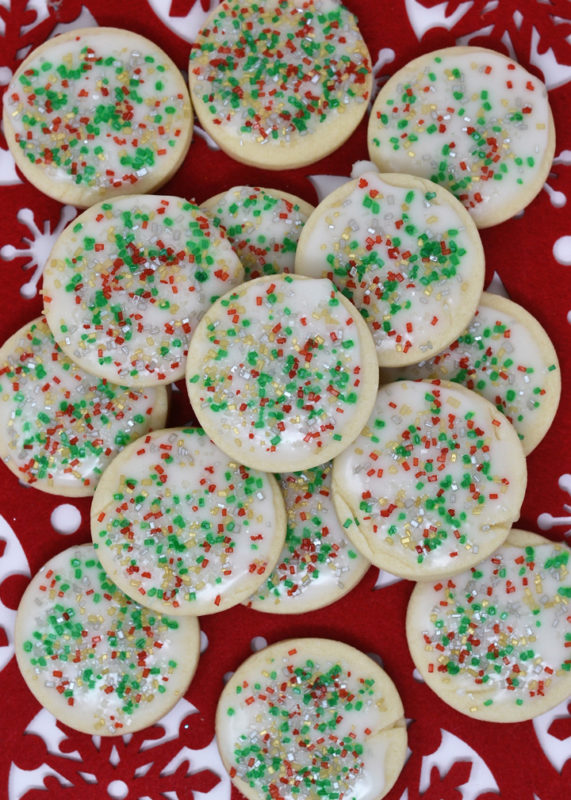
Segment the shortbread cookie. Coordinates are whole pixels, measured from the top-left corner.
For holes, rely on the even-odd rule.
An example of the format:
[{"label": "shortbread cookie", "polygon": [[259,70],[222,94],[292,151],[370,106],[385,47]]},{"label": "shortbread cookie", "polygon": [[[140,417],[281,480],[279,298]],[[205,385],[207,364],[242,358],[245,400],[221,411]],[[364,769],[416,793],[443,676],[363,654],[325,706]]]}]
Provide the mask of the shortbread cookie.
[{"label": "shortbread cookie", "polygon": [[552,542],[535,534],[513,529],[502,547],[481,563],[445,582],[418,584],[412,593],[407,614],[407,637],[413,660],[429,687],[458,711],[479,719],[497,722],[518,722],[535,717],[556,706],[571,694],[571,672],[569,599],[571,595],[571,580],[569,572],[569,548],[564,544]]},{"label": "shortbread cookie", "polygon": [[240,162],[269,169],[288,169],[313,163],[337,149],[353,132],[365,114],[372,86],[372,73],[369,53],[357,26],[357,19],[337,0],[309,0],[301,4],[293,0],[266,0],[262,2],[227,0],[217,7],[206,20],[191,49],[189,68],[189,81],[194,108],[202,126],[225,152]]},{"label": "shortbread cookie", "polygon": [[275,472],[303,470],[324,463],[340,452],[358,436],[374,404],[378,382],[378,370],[373,342],[367,327],[354,307],[338,292],[330,281],[290,275],[261,277],[242,285],[216,302],[201,320],[190,343],[187,371],[187,389],[196,416],[213,441],[234,459],[254,468]]},{"label": "shortbread cookie", "polygon": [[358,178],[345,184],[326,197],[311,216],[301,234],[295,261],[295,273],[318,277],[329,277],[359,309],[371,332],[376,346],[379,365],[398,366],[417,362],[439,351],[456,338],[473,316],[483,287],[484,275],[484,254],[478,231],[465,209],[449,192],[428,181],[406,175],[367,172]]},{"label": "shortbread cookie", "polygon": [[48,561],[32,579],[20,601],[15,628],[15,653],[22,676],[39,702],[65,725],[91,735],[115,736],[133,733],[154,723],[168,712],[186,692],[197,666],[200,647],[199,627],[195,618],[178,619],[157,614],[133,601],[112,583],[99,562],[93,545],[80,545],[67,549]]},{"label": "shortbread cookie", "polygon": [[227,235],[244,268],[246,280],[269,274],[293,272],[298,239],[304,224],[315,208],[296,196],[279,190],[246,186],[236,186],[201,203],[217,225],[221,224],[226,230]]},{"label": "shortbread cookie", "polygon": [[405,763],[407,738],[403,707],[396,688],[389,677],[371,658],[344,643],[327,639],[303,638],[278,642],[253,655],[238,668],[224,688],[217,708],[216,723],[217,743],[225,766],[235,786],[250,800],[265,800],[269,798],[297,798],[304,800],[332,796],[354,800],[379,800],[389,792]]},{"label": "shortbread cookie", "polygon": [[514,520],[518,518],[526,486],[526,463],[521,444],[513,427],[487,400],[463,387],[445,382],[404,381],[386,385],[379,392],[375,407],[361,435],[333,464],[333,495],[337,512],[349,538],[375,564],[391,573],[414,580],[430,580],[456,574],[484,559],[504,541]]},{"label": "shortbread cookie", "polygon": [[546,332],[535,318],[519,305],[507,299],[491,293],[483,293],[472,322],[456,341],[431,359],[406,368],[381,370],[381,380],[388,382],[402,378],[417,379],[443,379],[462,384],[485,397],[504,413],[517,431],[526,455],[534,449],[548,430],[556,413],[561,393],[561,376],[556,352]]},{"label": "shortbread cookie", "polygon": [[274,476],[248,469],[232,461],[211,442],[200,428],[157,431],[139,439],[121,453],[104,474],[93,500],[91,514],[92,537],[102,563],[113,580],[130,596],[161,613],[200,615],[219,612],[245,600],[257,589],[274,567],[283,545],[286,527],[284,502]]},{"label": "shortbread cookie", "polygon": [[151,429],[162,427],[165,423],[168,409],[167,392],[164,387],[136,390],[116,385],[87,373],[67,357],[57,345],[44,319],[38,318],[22,328],[5,342],[0,351],[0,456],[11,471],[22,481],[46,492],[66,496],[83,496],[92,495],[104,469],[125,445]]},{"label": "shortbread cookie", "polygon": [[45,268],[43,293],[46,318],[59,345],[76,362],[92,373],[124,385],[145,386],[174,382],[184,375],[189,340],[199,320],[214,300],[242,281],[243,269],[224,233],[199,207],[177,197],[140,195],[119,197],[97,204],[75,219],[58,238]]},{"label": "shortbread cookie", "polygon": [[247,604],[256,610],[273,613],[301,613],[327,606],[345,595],[362,579],[370,564],[352,545],[346,536],[335,512],[331,494],[331,478],[332,462],[305,471],[281,474],[279,478],[285,501],[287,516],[287,528],[285,545],[273,571]]},{"label": "shortbread cookie", "polygon": [[4,130],[10,150],[23,174],[41,191],[60,201],[84,207],[117,194],[152,192],[166,182],[180,166],[186,155],[191,140],[193,117],[188,92],[180,71],[167,55],[151,41],[131,31],[113,28],[95,27],[70,31],[47,41],[29,55],[15,73],[4,95]]},{"label": "shortbread cookie", "polygon": [[466,207],[479,228],[497,224],[511,217],[528,205],[541,189],[550,169],[555,147],[554,125],[544,84],[514,61],[497,52],[479,47],[453,47],[426,54],[412,61],[392,76],[382,88],[375,101],[369,121],[368,140],[370,158],[381,169],[419,175],[446,186]]}]

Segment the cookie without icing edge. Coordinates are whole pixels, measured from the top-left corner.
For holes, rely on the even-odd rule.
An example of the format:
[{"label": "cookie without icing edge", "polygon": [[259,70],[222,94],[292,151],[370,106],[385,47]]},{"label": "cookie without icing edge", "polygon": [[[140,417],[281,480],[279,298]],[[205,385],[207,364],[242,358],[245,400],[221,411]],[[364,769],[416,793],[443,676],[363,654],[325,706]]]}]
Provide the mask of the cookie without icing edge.
[{"label": "cookie without icing edge", "polygon": [[[271,785],[284,792],[282,777],[289,788],[297,781],[302,789],[294,795],[302,800],[316,797],[315,789],[330,787],[336,766],[341,774],[334,777],[342,783],[347,774],[341,769],[356,770],[355,781],[348,781],[347,794],[356,800],[381,800],[396,781],[405,762],[407,737],[402,703],[392,680],[371,658],[347,644],[329,639],[301,638],[278,642],[253,655],[241,664],[225,686],[218,704],[216,716],[217,744],[224,764],[235,786],[250,800],[262,800],[272,794]],[[244,718],[257,712],[261,703],[268,703],[267,722],[262,709],[256,719],[257,727],[263,729],[262,733],[251,734],[244,740],[240,758],[246,759],[253,752],[257,763],[251,769],[252,777],[239,773],[234,739],[246,726]],[[309,791],[305,791],[301,765],[311,766],[315,751],[328,765],[321,780],[318,772],[306,770],[315,780]],[[300,708],[296,715],[283,716],[270,712],[271,707],[278,709],[286,691],[283,684],[287,682],[298,690],[290,694],[291,706]],[[314,742],[314,750],[298,745],[293,748],[292,768],[290,763],[288,743],[282,741],[291,730],[296,741]],[[312,707],[322,713],[308,730],[307,724],[298,732],[297,720],[304,722]],[[340,682],[336,667],[346,667],[353,673],[353,679],[345,674]],[[326,735],[317,725],[322,717],[329,723]],[[268,764],[258,746],[269,750],[268,759],[273,769],[267,770]],[[283,665],[281,678],[275,667],[281,659]],[[332,705],[321,704],[327,695],[332,699]],[[300,679],[303,686],[302,692],[297,687]],[[279,760],[279,765],[274,766],[274,758]]]},{"label": "cookie without icing edge", "polygon": [[[263,16],[258,28],[231,27],[232,39],[214,27],[221,14],[249,18],[255,3],[223,2],[206,19],[191,50],[189,66],[189,83],[193,105],[202,127],[231,158],[248,165],[273,170],[297,168],[316,162],[341,146],[354,131],[365,114],[372,87],[372,72],[370,55],[353,15],[337,0],[318,0],[303,4],[303,14],[313,14],[302,27],[294,24],[283,29],[291,14],[285,15],[282,9],[301,11],[293,0],[267,0],[258,7],[272,9]],[[321,54],[332,79],[341,68],[348,90],[327,92],[320,78],[323,70],[310,69],[310,64],[319,63]],[[343,34],[345,59],[339,68],[334,52],[340,45],[338,32]],[[249,43],[255,34],[263,30],[266,50],[262,51]],[[237,66],[244,58],[256,60],[250,67],[250,79]],[[315,20],[324,27],[322,37],[306,35],[315,30]],[[312,93],[316,76],[320,91]],[[223,86],[212,88],[216,81],[223,79]],[[319,23],[319,17],[326,14],[329,19]],[[346,27],[339,27],[339,20],[346,21]],[[270,76],[269,89],[263,81]],[[301,38],[297,34],[298,29],[306,33]],[[300,67],[304,77],[297,78]],[[295,58],[298,45],[302,52]],[[286,69],[284,75],[276,65]],[[215,43],[223,46],[217,52]],[[274,74],[282,81],[274,81]]]},{"label": "cookie without icing edge", "polygon": [[[489,401],[459,385],[443,381],[404,381],[382,386],[375,407],[360,437],[333,461],[333,497],[337,513],[350,540],[375,565],[403,578],[421,581],[445,578],[479,562],[501,545],[518,516],[525,492],[527,472],[522,446],[513,427]],[[487,460],[494,474],[487,492],[482,480],[490,471]],[[494,472],[494,454],[507,471]],[[463,434],[466,444],[464,448],[453,447]],[[416,423],[418,412],[425,417],[424,423]],[[463,419],[459,420],[456,412],[460,407]],[[469,524],[476,517],[480,522],[475,526]]]},{"label": "cookie without icing edge", "polygon": [[[8,146],[18,166],[29,181],[39,190],[61,202],[85,208],[100,200],[120,194],[153,192],[169,180],[185,159],[192,138],[193,113],[187,88],[179,69],[169,57],[150,40],[131,31],[109,27],[94,27],[73,30],[46,41],[27,56],[13,76],[4,96],[3,126]],[[70,88],[67,74],[42,68],[42,72],[50,80],[51,88],[44,91],[50,102],[50,131],[56,123],[55,135],[45,140],[43,164],[38,166],[37,148],[31,153],[36,155],[34,163],[25,155],[16,138],[18,125],[14,124],[19,93],[23,78],[30,84],[30,77],[25,75],[40,58],[45,65],[63,45],[83,39],[86,47],[92,47],[102,40],[105,50],[101,58],[111,58],[114,50],[107,45],[111,36],[119,41],[120,52],[145,53],[144,61],[135,60],[133,70],[152,63],[148,58],[160,60],[159,67],[150,79],[155,81],[154,91],[169,90],[168,79],[173,89],[164,99],[164,114],[158,114],[154,101],[150,106],[153,110],[152,124],[158,127],[149,131],[150,117],[138,120],[137,111],[145,101],[138,89],[142,86],[130,87],[136,73],[130,71],[116,86],[96,85],[99,103],[94,106],[95,118],[82,116],[72,124],[78,126],[69,131],[70,121],[63,124],[69,136],[60,131],[62,117],[66,119],[69,97],[60,90]],[[110,164],[102,147],[102,130],[115,141],[113,145],[124,150],[115,163]],[[61,143],[65,137],[66,151],[74,160],[68,169],[57,166],[57,159],[63,160]],[[127,137],[125,131],[132,131],[130,119],[145,125]],[[97,168],[104,163],[106,175],[98,180]],[[60,70],[68,69],[64,54],[61,58]],[[78,88],[75,77],[71,76],[71,90]],[[56,73],[67,84],[60,87]],[[119,102],[115,95],[115,88],[122,94]],[[91,154],[87,142],[94,142]],[[68,150],[80,143],[82,148]],[[109,80],[105,74],[100,80]],[[126,94],[121,87],[129,88]],[[113,175],[106,174],[112,168]],[[162,159],[157,167],[157,158]]]},{"label": "cookie without icing edge", "polygon": [[134,442],[119,455],[105,472],[94,496],[91,511],[91,535],[101,562],[110,576],[125,593],[158,612],[176,616],[214,614],[241,603],[255,591],[275,566],[285,540],[286,522],[283,496],[273,475],[248,469],[230,459],[198,428],[170,428],[148,434]]},{"label": "cookie without icing edge", "polygon": [[[484,292],[478,305],[477,314],[467,328],[457,340],[437,355],[424,362],[400,369],[381,369],[381,382],[391,382],[400,379],[431,379],[452,380],[484,396],[506,415],[516,429],[526,456],[538,445],[549,429],[557,412],[561,391],[561,375],[556,351],[546,331],[528,311],[513,301],[495,294]],[[523,397],[524,408],[517,403],[525,390],[528,395]],[[475,357],[470,360],[470,350],[476,347]],[[494,342],[499,342],[497,349],[493,350]],[[485,312],[491,313],[486,323]],[[533,379],[539,372],[539,382]],[[466,337],[472,339],[467,344]]]},{"label": "cookie without icing edge", "polygon": [[368,570],[370,563],[355,549],[347,538],[336,514],[331,494],[332,461],[309,470],[277,475],[284,497],[287,519],[287,528],[285,544],[273,571],[245,605],[259,611],[278,614],[292,614],[303,613],[327,606],[344,596],[356,586]]},{"label": "cookie without icing edge", "polygon": [[200,648],[199,626],[195,618],[177,619],[158,615],[129,598],[112,583],[99,563],[93,545],[76,545],[51,558],[30,581],[20,603],[15,624],[15,655],[23,678],[38,701],[61,722],[81,732],[93,735],[117,736],[135,732],[153,724],[170,710],[186,692],[197,666]]},{"label": "cookie without icing edge", "polygon": [[[7,340],[0,349],[0,456],[6,465],[22,482],[48,493],[69,497],[92,496],[103,471],[115,455],[133,438],[165,424],[168,411],[168,394],[164,387],[136,390],[116,385],[85,372],[68,358],[56,344],[44,318],[40,317],[24,326]],[[91,463],[89,469],[85,469],[85,462]],[[36,338],[38,351],[33,351]]]},{"label": "cookie without icing edge", "polygon": [[[281,190],[239,185],[209,198],[201,204],[214,221],[224,227],[228,238],[240,259],[244,268],[246,281],[266,274],[293,273],[297,242],[303,226],[315,208],[297,196]],[[259,209],[267,204],[271,207]]]},{"label": "cookie without icing edge", "polygon": [[[571,661],[566,648],[571,632],[568,619],[571,584],[569,577],[569,549],[563,542],[554,542],[527,531],[512,529],[504,544],[481,564],[457,575],[447,584],[417,583],[409,601],[406,623],[407,640],[414,663],[429,687],[444,701],[460,712],[474,718],[494,722],[518,722],[534,718],[556,706],[571,694]],[[543,643],[535,644],[542,631],[546,632]],[[550,656],[542,656],[546,644]],[[555,641],[558,634],[560,647],[558,651]]]},{"label": "cookie without icing edge", "polygon": [[[338,292],[330,281],[291,275],[272,275],[249,281],[218,300],[202,318],[190,343],[187,366],[186,383],[191,405],[201,425],[216,444],[238,462],[267,472],[298,471],[324,463],[343,450],[359,433],[374,403],[378,382],[378,370],[373,342],[364,322],[352,304]],[[347,409],[354,409],[341,430],[335,423]],[[258,307],[265,312],[262,332],[255,324]],[[227,319],[229,334],[216,332]],[[297,324],[297,331],[286,322],[292,317]]]},{"label": "cookie without icing edge", "polygon": [[[414,59],[390,77],[377,96],[369,119],[368,136],[369,155],[379,168],[422,175],[447,187],[466,205],[478,227],[483,228],[498,224],[512,217],[528,205],[541,189],[549,172],[555,149],[555,128],[544,84],[518,64],[500,53],[481,47],[462,46],[437,50]],[[453,89],[441,102],[447,113],[439,113],[428,102],[418,107],[424,99],[433,100],[431,91],[425,91],[440,68],[436,58],[452,60],[447,78]],[[489,83],[477,86],[469,100],[465,98],[460,75],[453,72],[466,62],[476,64],[479,73],[490,74]],[[528,151],[529,121],[534,119],[534,104],[538,88],[541,94],[543,120],[536,122],[541,132],[538,143],[532,151]],[[498,105],[509,110],[509,129],[505,129],[505,118],[497,119]],[[387,101],[393,99],[399,107],[404,103],[404,111],[389,115]],[[477,182],[471,178],[470,153],[477,155]],[[500,191],[512,173],[516,174],[511,192]],[[494,90],[503,86],[508,96],[495,103]],[[497,192],[492,203],[485,194],[491,182]],[[459,150],[460,135],[469,136],[466,150]],[[462,118],[459,129],[450,129],[450,120],[454,121],[455,115]],[[466,113],[465,105],[479,101],[476,111]],[[384,132],[388,140],[381,153],[380,138]],[[508,144],[508,157],[502,159],[499,154]],[[513,90],[517,96],[511,108],[509,93]],[[494,72],[495,68],[504,70],[500,79]],[[427,137],[432,137],[428,148],[422,146]],[[396,126],[389,126],[391,116],[398,121]],[[412,81],[418,84],[415,88],[404,89]],[[514,152],[511,148],[521,143],[523,147]],[[478,192],[469,191],[475,182]],[[413,123],[421,116],[423,125]],[[533,171],[529,182],[526,174]]]},{"label": "cookie without icing edge", "polygon": [[[328,277],[357,306],[373,337],[380,366],[394,367],[417,362],[442,349],[456,338],[474,315],[484,282],[484,252],[477,228],[466,210],[447,190],[423,178],[396,173],[365,172],[332,192],[319,204],[302,230],[295,259],[295,273],[314,277]],[[413,312],[406,305],[414,302]]]},{"label": "cookie without icing edge", "polygon": [[116,382],[137,387],[172,383],[184,376],[188,343],[198,321],[214,300],[242,281],[244,270],[224,233],[201,208],[179,197],[159,195],[126,195],[105,200],[83,212],[59,236],[51,252],[44,271],[43,294],[46,318],[60,347],[87,371]]}]

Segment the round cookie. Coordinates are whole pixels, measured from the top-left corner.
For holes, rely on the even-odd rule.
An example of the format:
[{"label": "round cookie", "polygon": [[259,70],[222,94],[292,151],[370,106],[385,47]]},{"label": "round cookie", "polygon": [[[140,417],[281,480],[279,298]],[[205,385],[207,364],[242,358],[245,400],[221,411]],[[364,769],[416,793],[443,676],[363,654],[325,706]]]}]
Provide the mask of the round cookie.
[{"label": "round cookie", "polygon": [[135,390],[116,385],[87,373],[69,359],[56,344],[44,319],[40,317],[26,325],[6,341],[0,349],[0,456],[8,467],[21,481],[49,493],[67,496],[85,496],[92,495],[103,471],[121,449],[132,440],[152,429],[162,427],[165,423],[168,410],[167,390],[163,387]]},{"label": "round cookie", "polygon": [[450,193],[433,183],[413,176],[366,172],[358,178],[342,185],[321,202],[306,224],[300,237],[295,262],[295,273],[316,277],[329,277],[357,307],[367,324],[375,342],[379,364],[383,366],[399,366],[417,362],[445,347],[467,326],[475,311],[484,283],[484,254],[478,231],[465,209]]},{"label": "round cookie", "polygon": [[180,71],[167,55],[151,41],[131,31],[104,26],[70,31],[47,41],[29,54],[15,73],[4,95],[3,125],[8,145],[17,164],[27,179],[43,192],[61,202],[84,207],[118,194],[152,192],[168,181],[184,161],[192,135],[193,114],[187,89]]},{"label": "round cookie", "polygon": [[283,545],[286,526],[284,502],[274,476],[248,469],[232,461],[211,442],[200,428],[161,430],[140,438],[121,453],[104,474],[93,499],[91,514],[91,533],[100,559],[110,576],[125,593],[160,613],[179,615],[199,615],[219,612],[238,604],[250,596],[273,569]]},{"label": "round cookie", "polygon": [[191,49],[189,68],[189,82],[194,108],[203,128],[229,156],[243,163],[268,169],[288,169],[311,164],[337,149],[354,131],[365,114],[372,87],[372,72],[369,52],[358,29],[356,18],[337,0],[309,0],[301,5],[293,0],[267,0],[262,4],[229,0],[220,4],[206,20]]},{"label": "round cookie", "polygon": [[338,516],[349,538],[372,563],[400,577],[416,580],[430,580],[456,574],[484,559],[505,540],[512,524],[518,517],[526,486],[526,463],[521,444],[513,427],[487,400],[463,387],[448,382],[402,381],[383,386],[366,426],[351,446],[335,459],[333,473],[333,497]]},{"label": "round cookie", "polygon": [[541,189],[550,169],[555,147],[555,130],[545,86],[517,63],[497,52],[479,47],[452,47],[426,54],[413,60],[393,75],[381,89],[376,99],[369,119],[368,142],[370,159],[381,169],[407,173],[427,178],[446,187],[465,205],[479,229],[489,227],[512,217],[530,203]]},{"label": "round cookie", "polygon": [[173,382],[184,375],[189,340],[200,318],[214,300],[242,281],[243,269],[224,233],[199,207],[181,198],[149,195],[129,195],[105,201],[88,209],[63,231],[53,248],[44,273],[43,295],[46,318],[58,343],[70,357],[88,371],[112,381],[132,386],[146,386]]},{"label": "round cookie", "polygon": [[284,472],[302,470],[324,463],[340,452],[357,437],[374,404],[378,382],[378,370],[373,342],[367,327],[354,307],[338,292],[330,281],[290,275],[260,277],[242,285],[216,302],[201,320],[190,343],[186,378],[189,397],[198,420],[216,444],[240,463],[270,472]]},{"label": "round cookie", "polygon": [[331,478],[332,462],[305,471],[281,474],[278,478],[284,495],[287,517],[286,541],[275,568],[265,582],[251,598],[247,605],[259,611],[289,614],[302,613],[327,606],[348,593],[363,577],[370,565],[366,559],[353,549],[342,528],[335,512],[331,495]]},{"label": "round cookie", "polygon": [[294,272],[294,262],[298,239],[304,224],[314,209],[310,204],[291,194],[278,190],[246,186],[236,186],[205,201],[202,205],[217,225],[222,225],[226,230],[228,238],[241,261],[245,272],[245,281],[268,274]]},{"label": "round cookie", "polygon": [[133,733],[154,723],[168,712],[186,692],[197,666],[200,648],[199,626],[195,618],[179,619],[158,615],[129,598],[112,583],[98,561],[93,545],[79,545],[67,549],[48,561],[31,580],[20,602],[15,626],[15,652],[19,668],[26,683],[39,702],[60,721],[74,729],[92,735],[115,736]]},{"label": "round cookie", "polygon": [[495,722],[518,722],[535,717],[556,706],[571,694],[571,660],[568,649],[571,636],[569,609],[571,582],[569,574],[569,549],[565,544],[552,542],[535,534],[513,529],[504,544],[483,562],[446,582],[417,584],[410,598],[407,614],[407,638],[414,662],[427,684],[440,698],[460,712],[475,718]]},{"label": "round cookie", "polygon": [[217,744],[224,764],[235,786],[249,800],[290,797],[306,800],[332,796],[357,800],[379,800],[387,794],[400,774],[406,756],[407,736],[402,703],[392,680],[372,659],[349,645],[328,639],[304,638],[278,642],[253,655],[241,664],[225,686],[219,701],[216,717]]},{"label": "round cookie", "polygon": [[442,379],[461,384],[485,397],[504,413],[517,431],[526,455],[534,449],[548,430],[556,413],[561,393],[561,376],[556,352],[546,332],[536,319],[521,306],[503,297],[489,293],[483,293],[472,322],[458,339],[437,355],[416,365],[400,369],[381,370],[381,381],[388,382],[402,378],[415,379]]}]

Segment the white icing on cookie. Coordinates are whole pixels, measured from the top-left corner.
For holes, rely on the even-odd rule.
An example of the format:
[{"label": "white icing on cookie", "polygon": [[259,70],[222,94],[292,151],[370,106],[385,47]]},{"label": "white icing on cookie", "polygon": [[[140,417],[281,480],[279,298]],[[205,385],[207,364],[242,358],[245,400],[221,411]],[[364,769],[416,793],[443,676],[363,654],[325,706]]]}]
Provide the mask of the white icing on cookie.
[{"label": "white icing on cookie", "polygon": [[202,204],[217,225],[222,225],[244,268],[246,280],[269,274],[293,272],[296,248],[300,233],[313,207],[299,198],[281,191],[245,186],[236,186],[226,192],[211,198]]},{"label": "white icing on cookie", "polygon": [[242,280],[243,269],[224,233],[200,208],[179,197],[137,195],[110,199],[87,210],[66,229],[54,246],[44,274],[44,302],[47,320],[58,342],[68,355],[90,372],[127,385],[142,386],[173,382],[184,375],[189,340],[199,320],[212,302]]},{"label": "white icing on cookie", "polygon": [[331,496],[331,475],[332,463],[299,472],[282,474],[278,476],[284,496],[287,515],[287,528],[285,545],[271,574],[247,604],[259,611],[278,613],[301,613],[328,605],[348,593],[363,576],[369,566],[369,562],[357,552],[347,538],[335,512]]},{"label": "white icing on cookie", "polygon": [[392,170],[421,176],[446,186],[468,209],[479,228],[494,225],[512,216],[526,206],[540,190],[548,173],[554,151],[554,129],[545,86],[517,63],[494,51],[475,47],[456,47],[430,53],[414,60],[390,78],[377,96],[369,122],[369,155],[381,170]]},{"label": "white icing on cookie", "polygon": [[504,545],[477,566],[456,576],[450,582],[418,584],[411,598],[407,621],[407,634],[415,662],[430,686],[449,703],[465,713],[482,719],[517,721],[535,716],[558,704],[571,689],[571,674],[567,643],[571,632],[568,615],[571,586],[569,575],[569,550],[565,545],[551,542],[536,535],[514,530]]},{"label": "white icing on cookie", "polygon": [[380,390],[374,409],[360,437],[334,461],[333,489],[337,512],[348,536],[374,564],[402,577],[423,580],[457,573],[485,557],[505,540],[512,522],[518,517],[526,482],[525,458],[516,433],[508,421],[490,403],[474,393],[454,384],[404,381],[386,385]]},{"label": "white icing on cookie", "polygon": [[192,112],[187,90],[180,72],[168,56],[147,39],[129,31],[112,28],[86,28],[67,33],[50,40],[32,52],[16,72],[4,96],[4,122],[8,144],[23,173],[43,191],[60,200],[85,207],[105,197],[133,192],[152,191],[165,182],[181,163],[189,146],[192,128]]},{"label": "white icing on cookie", "polygon": [[149,607],[178,615],[215,613],[242,602],[256,589],[275,565],[285,537],[285,513],[279,488],[273,476],[248,469],[233,462],[210,441],[201,429],[167,429],[141,438],[122,453],[105,474],[93,501],[91,519],[92,537],[101,560],[111,576],[128,595],[144,601]]},{"label": "white icing on cookie", "polygon": [[38,700],[59,720],[77,730],[96,735],[115,736],[133,732],[150,725],[169,711],[186,691],[197,664],[199,652],[199,630],[196,618],[178,619],[160,616],[130,599],[113,584],[98,561],[94,548],[90,544],[69,548],[48,561],[32,579],[20,603],[16,623],[15,646],[18,665],[27,684]]},{"label": "white icing on cookie", "polygon": [[187,387],[193,408],[201,424],[219,447],[242,463],[270,471],[292,471],[316,466],[340,451],[358,434],[373,404],[378,378],[378,372],[371,335],[356,311],[328,280],[316,280],[289,275],[261,277],[244,284],[218,301],[204,316],[191,342],[187,370]]},{"label": "white icing on cookie", "polygon": [[129,389],[92,376],[71,361],[56,344],[44,319],[39,318],[21,329],[4,344],[0,351],[0,455],[10,469],[22,480],[46,492],[70,496],[92,495],[103,471],[125,445],[150,429],[164,425],[168,409],[166,390],[161,387],[139,390]]},{"label": "white icing on cookie", "polygon": [[416,362],[439,350],[459,334],[474,312],[484,281],[484,254],[477,230],[463,207],[440,187],[414,177],[369,172],[341,187],[319,205],[302,232],[296,257],[295,272],[316,277],[329,277],[359,309],[373,335],[380,364],[390,366]]}]

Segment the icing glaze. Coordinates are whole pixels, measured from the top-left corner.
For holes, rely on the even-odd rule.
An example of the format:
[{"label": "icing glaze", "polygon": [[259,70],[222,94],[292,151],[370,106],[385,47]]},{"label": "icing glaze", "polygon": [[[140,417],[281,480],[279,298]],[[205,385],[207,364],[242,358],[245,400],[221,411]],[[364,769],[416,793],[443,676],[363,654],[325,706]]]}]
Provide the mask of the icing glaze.
[{"label": "icing glaze", "polygon": [[44,319],[39,318],[24,327],[6,342],[0,352],[0,455],[8,467],[23,481],[47,492],[66,495],[91,495],[106,467],[124,446],[153,427],[162,427],[168,411],[165,388],[136,390],[116,385],[86,373],[66,356],[56,344]]},{"label": "icing glaze", "polygon": [[213,444],[200,429],[167,429],[141,438],[125,451],[105,475],[93,500],[91,519],[92,537],[101,560],[111,576],[127,594],[158,610],[176,614],[195,614],[214,613],[238,604],[252,593],[273,567],[281,549],[285,535],[285,515],[281,495],[273,476],[247,469],[233,462]]},{"label": "icing glaze", "polygon": [[219,447],[243,463],[271,471],[304,469],[328,461],[331,451],[339,452],[357,435],[373,404],[378,374],[369,333],[353,307],[337,291],[330,281],[286,275],[264,277],[248,282],[219,300],[204,316],[190,344],[187,372],[187,386],[192,406],[201,424]]},{"label": "icing glaze", "polygon": [[257,610],[278,613],[290,613],[303,612],[326,606],[350,591],[365,573],[370,564],[355,549],[348,540],[335,512],[331,496],[331,478],[332,462],[302,472],[286,473],[278,476],[286,505],[287,521],[286,541],[276,566],[265,582],[252,597],[248,604]]},{"label": "icing glaze", "polygon": [[373,800],[384,796],[396,778],[404,760],[406,734],[403,727],[402,706],[394,685],[376,664],[359,652],[339,642],[315,639],[298,639],[273,645],[249,659],[237,671],[224,689],[217,712],[217,733],[219,745],[231,777],[248,797],[298,797],[302,800],[334,793],[341,800]]},{"label": "icing glaze", "polygon": [[456,336],[468,322],[476,307],[484,280],[484,256],[477,230],[463,208],[436,185],[407,176],[366,173],[342,187],[318,206],[301,236],[296,257],[295,272],[316,277],[329,277],[359,309],[373,336],[380,364],[393,365],[417,361],[438,350]]},{"label": "icing glaze", "polygon": [[513,520],[517,518],[525,490],[526,472],[525,458],[516,433],[509,423],[490,403],[474,393],[451,384],[404,381],[386,385],[379,391],[375,407],[360,436],[334,463],[333,488],[337,511],[348,536],[376,564],[401,577],[424,579],[456,573],[485,557],[504,541]]},{"label": "icing glaze", "polygon": [[[371,86],[370,58],[354,17],[338,0],[311,0],[302,4],[289,0],[267,0],[259,4],[222,3],[207,20],[190,51],[189,78],[194,105],[203,125],[223,148],[231,143],[238,158],[241,150],[247,153],[246,158],[258,160],[271,168],[273,159],[283,159],[285,167],[314,161],[343,142],[356,126],[365,113]],[[315,153],[313,147],[326,149]]]},{"label": "icing glaze", "polygon": [[534,536],[535,542],[516,546],[511,533],[507,543],[478,565],[446,582],[420,585],[413,595],[407,631],[413,654],[419,654],[419,667],[437,693],[439,684],[447,702],[459,703],[462,711],[483,718],[500,716],[510,721],[534,715],[534,706],[545,702],[553,691],[557,696],[547,702],[555,706],[571,689],[571,660],[568,653],[568,642],[571,637],[569,610],[571,583],[569,576],[569,550],[566,546]]},{"label": "icing glaze", "polygon": [[484,293],[472,322],[456,341],[431,359],[403,369],[387,370],[383,375],[388,381],[402,377],[413,379],[443,379],[462,384],[485,397],[504,413],[517,431],[525,452],[529,453],[541,439],[551,423],[557,407],[561,384],[558,360],[554,349],[545,332],[525,310],[511,301]]},{"label": "icing glaze", "polygon": [[112,194],[151,191],[165,181],[184,158],[190,141],[192,117],[188,93],[180,72],[169,58],[150,41],[131,32],[112,28],[87,28],[62,35],[48,41],[29,56],[15,74],[4,96],[4,117],[8,142],[19,165],[27,176],[44,191],[52,196],[85,206]]},{"label": "icing glaze", "polygon": [[53,558],[34,576],[21,601],[17,617],[15,646],[19,667],[31,691],[58,719],[77,730],[100,735],[119,735],[133,732],[151,724],[168,711],[185,692],[196,667],[199,651],[199,632],[195,618],[182,619],[160,616],[130,599],[111,582],[98,560],[91,544],[69,548]]},{"label": "icing glaze", "polygon": [[45,270],[43,295],[47,320],[60,346],[88,371],[128,385],[141,386],[173,382],[184,375],[189,340],[200,318],[212,302],[242,280],[243,270],[224,233],[200,208],[181,198],[145,195],[120,197],[103,202],[89,209],[68,226],[55,245]]},{"label": "icing glaze", "polygon": [[369,124],[369,155],[380,168],[418,175],[444,185],[468,208],[478,226],[485,227],[505,220],[527,205],[540,189],[548,172],[554,149],[553,125],[545,87],[539,80],[513,61],[494,51],[467,47],[435,51],[411,62],[393,76],[381,90],[374,105]]},{"label": "icing glaze", "polygon": [[246,280],[269,274],[293,272],[296,248],[302,228],[313,208],[302,200],[286,193],[246,186],[237,186],[220,195],[214,197],[202,204],[217,225],[222,225],[244,268]]}]

